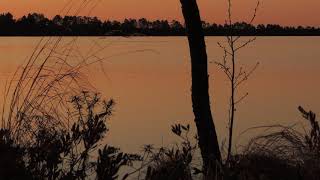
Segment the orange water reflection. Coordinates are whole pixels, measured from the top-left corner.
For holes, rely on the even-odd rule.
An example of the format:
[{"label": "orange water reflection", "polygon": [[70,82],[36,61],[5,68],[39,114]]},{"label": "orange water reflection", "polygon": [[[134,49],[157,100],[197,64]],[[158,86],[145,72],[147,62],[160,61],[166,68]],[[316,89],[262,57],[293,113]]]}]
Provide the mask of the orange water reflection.
[{"label": "orange water reflection", "polygon": [[[167,144],[175,141],[170,132],[170,125],[179,122],[192,124],[193,117],[190,96],[190,68],[186,38],[178,37],[149,37],[125,38],[109,37],[105,38],[93,37],[88,38],[83,37],[78,40],[78,45],[84,52],[90,49],[89,42],[96,41],[101,45],[109,45],[106,49],[97,53],[102,57],[109,57],[102,64],[98,63],[92,65],[86,72],[91,83],[106,97],[113,97],[117,103],[115,114],[109,123],[110,133],[106,139],[128,151],[137,151],[144,144]],[[272,124],[291,124],[301,119],[296,109],[298,105],[302,105],[313,110],[318,113],[320,112],[320,87],[319,83],[320,71],[320,37],[259,37],[255,43],[240,52],[239,59],[244,64],[252,65],[258,60],[261,64],[256,72],[242,89],[242,93],[249,92],[249,97],[237,108],[236,135],[248,128],[254,126]],[[39,38],[29,38],[7,37],[0,40],[0,65],[1,93],[3,90],[5,81],[15,69],[31,52]],[[228,91],[224,75],[211,62],[210,67],[211,103],[221,142],[226,136]],[[210,61],[220,60],[222,53],[216,44],[217,41],[223,41],[222,37],[211,37],[206,39]],[[237,138],[237,142],[245,142],[246,137],[241,140]]]}]

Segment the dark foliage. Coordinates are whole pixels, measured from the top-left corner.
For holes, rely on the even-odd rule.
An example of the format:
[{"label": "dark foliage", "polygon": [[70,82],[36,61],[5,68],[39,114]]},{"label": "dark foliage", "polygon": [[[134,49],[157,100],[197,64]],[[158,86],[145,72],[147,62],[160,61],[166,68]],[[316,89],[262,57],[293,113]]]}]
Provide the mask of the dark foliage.
[{"label": "dark foliage", "polygon": [[[105,146],[102,150],[100,148],[99,153],[99,157],[97,163],[97,167],[96,171],[98,180],[114,180],[119,178],[118,173],[121,167],[124,166],[128,165],[132,165],[132,161],[140,161],[141,159],[142,158],[138,155],[131,154],[127,154],[120,152],[120,149],[109,146]],[[127,176],[126,176],[122,179],[126,179]]]},{"label": "dark foliage", "polygon": [[197,150],[197,145],[192,145],[188,137],[190,127],[189,125],[185,126],[179,124],[172,126],[172,132],[179,137],[182,141],[181,145],[174,148],[167,148],[163,147],[156,151],[152,146],[145,146],[145,152],[149,153],[151,158],[151,163],[148,167],[145,180],[160,180],[164,179],[171,180],[192,180],[192,169],[191,164],[196,148]]},{"label": "dark foliage", "polygon": [[285,160],[276,157],[270,156],[261,153],[254,154],[237,155],[230,157],[229,167],[225,170],[224,174],[224,178],[228,180],[272,180],[276,179],[287,180],[302,180],[299,168],[289,163]]},{"label": "dark foliage", "polygon": [[[133,35],[166,36],[181,36],[185,35],[185,28],[181,23],[175,20],[169,22],[166,20],[160,20],[150,21],[144,18],[138,19],[126,19],[122,22],[109,20],[103,21],[96,17],[76,16],[63,16],[57,15],[51,19],[49,19],[42,14],[32,13],[17,19],[13,18],[12,14],[8,13],[0,14],[0,35],[39,36],[58,36],[62,35],[67,36],[102,36],[106,35],[119,36]],[[243,36],[255,36],[264,35],[274,36],[297,35],[320,35],[320,27],[304,27],[300,26],[296,27],[287,26],[283,27],[275,24],[260,24],[256,26],[243,22],[237,22],[232,25],[233,31],[229,31],[230,28],[228,24],[221,25],[213,23],[202,22],[205,35],[212,36],[238,35]]]},{"label": "dark foliage", "polygon": [[1,129],[0,134],[0,148],[1,152],[0,171],[0,179],[28,179],[85,179],[95,176],[91,174],[96,174],[96,179],[105,179],[109,180],[117,178],[119,169],[124,166],[129,165],[135,160],[139,160],[139,155],[124,154],[118,149],[111,146],[106,146],[95,155],[96,149],[100,146],[99,142],[101,141],[108,130],[106,125],[106,121],[112,114],[114,104],[114,100],[102,101],[97,94],[92,95],[88,92],[84,92],[79,96],[74,96],[71,102],[74,108],[73,115],[73,124],[70,129],[62,129],[51,126],[39,126],[37,131],[31,144],[25,144],[13,141],[10,135],[10,130]]},{"label": "dark foliage", "polygon": [[275,126],[268,127],[269,131],[264,135],[258,136],[251,140],[249,144],[244,150],[242,154],[234,155],[230,160],[230,166],[226,168],[224,173],[226,179],[235,180],[259,179],[270,180],[276,179],[291,180],[319,180],[320,166],[319,167],[320,159],[320,153],[319,148],[320,136],[319,123],[316,119],[316,115],[311,111],[308,112],[301,107],[298,108],[309,127],[305,132],[297,131],[293,127]]},{"label": "dark foliage", "polygon": [[0,179],[31,179],[31,175],[27,170],[24,163],[23,158],[25,153],[25,149],[18,146],[14,144],[14,143],[11,139],[8,131],[6,130],[1,129],[0,132]]}]

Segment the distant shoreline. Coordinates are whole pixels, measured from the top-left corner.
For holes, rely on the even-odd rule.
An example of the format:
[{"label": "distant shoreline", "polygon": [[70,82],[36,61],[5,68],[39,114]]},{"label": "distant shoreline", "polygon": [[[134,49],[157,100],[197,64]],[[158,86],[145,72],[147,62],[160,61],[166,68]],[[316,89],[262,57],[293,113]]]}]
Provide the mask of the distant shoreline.
[{"label": "distant shoreline", "polygon": [[[94,35],[0,35],[0,37],[131,37],[129,38],[134,37],[188,37],[185,35],[141,35],[139,36],[133,35]],[[314,35],[307,34],[305,35],[300,35],[289,34],[285,35],[235,35],[233,36],[250,37],[320,37],[320,34]],[[205,37],[224,37],[227,35],[205,35]]]},{"label": "distant shoreline", "polygon": [[[42,14],[35,13],[31,13],[20,18],[14,19],[12,14],[8,13],[0,14],[0,36],[83,36],[135,36],[140,37],[151,36],[160,37],[181,36],[185,36],[185,26],[178,21],[156,20],[151,21],[144,18],[138,19],[125,19],[123,22],[111,20],[102,21],[96,17],[78,16],[63,16],[57,15],[51,19],[49,19]],[[265,24],[254,25],[243,22],[236,22],[232,25],[224,24],[219,24],[203,22],[203,31],[206,36],[225,36],[229,35],[240,36],[320,36],[320,27],[300,26],[295,27],[291,26],[283,26],[276,24]]]}]

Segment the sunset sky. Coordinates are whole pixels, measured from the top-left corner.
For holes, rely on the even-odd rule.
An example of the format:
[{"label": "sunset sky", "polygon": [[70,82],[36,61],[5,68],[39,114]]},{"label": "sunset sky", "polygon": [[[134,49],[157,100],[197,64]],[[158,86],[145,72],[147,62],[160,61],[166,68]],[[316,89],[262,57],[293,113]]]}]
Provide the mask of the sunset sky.
[{"label": "sunset sky", "polygon": [[[181,20],[181,13],[179,0],[101,0],[99,4],[93,9],[94,5],[98,0],[91,0],[92,2],[82,11],[82,15],[86,15],[92,8],[91,15],[100,17],[102,19],[111,19],[122,20],[125,18],[136,18],[145,17],[149,19],[166,19],[170,20],[175,19]],[[319,9],[320,5],[320,0],[262,0],[256,21],[256,23],[261,23],[265,24],[270,23],[285,25],[301,25],[320,26],[320,13]],[[33,12],[43,13],[50,17],[61,12],[66,4],[72,0],[0,0],[0,12],[12,12],[16,17]],[[226,10],[227,0],[198,0],[203,19],[209,22],[223,23],[226,17]],[[256,0],[234,0],[234,19],[240,21],[247,21],[251,16],[256,4]],[[82,0],[73,0],[78,6]],[[74,13],[77,6],[73,4],[73,10],[71,14]],[[63,10],[62,14],[66,12]]]}]

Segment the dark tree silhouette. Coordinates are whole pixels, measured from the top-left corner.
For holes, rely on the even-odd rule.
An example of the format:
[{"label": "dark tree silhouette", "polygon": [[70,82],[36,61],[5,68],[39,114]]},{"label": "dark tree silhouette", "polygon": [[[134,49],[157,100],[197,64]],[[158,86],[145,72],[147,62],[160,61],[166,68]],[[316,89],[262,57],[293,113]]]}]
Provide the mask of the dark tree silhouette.
[{"label": "dark tree silhouette", "polygon": [[207,174],[211,174],[213,171],[212,167],[216,164],[216,161],[221,162],[221,157],[217,135],[211,111],[210,104],[208,76],[208,66],[206,48],[202,26],[202,22],[200,16],[199,11],[196,0],[180,0],[182,6],[182,10],[185,21],[186,27],[189,43],[191,59],[192,73],[192,96],[193,110],[195,117],[195,121],[197,128],[199,139],[199,147],[200,147],[204,165],[204,172]]},{"label": "dark tree silhouette", "polygon": [[[57,15],[50,19],[39,13],[31,13],[18,19],[14,19],[11,13],[0,14],[0,35],[4,36],[13,35],[17,36],[21,35],[26,36],[95,36],[111,35],[113,36],[130,35],[168,36],[185,36],[185,27],[179,22],[175,20],[169,22],[166,20],[158,20],[150,21],[144,18],[138,19],[138,20],[129,18],[122,21],[101,20],[96,17],[80,16],[63,16]],[[304,27],[300,26],[296,27],[283,27],[279,25],[270,24],[266,25],[261,24],[256,26],[243,22],[236,22],[232,25],[234,30],[231,34],[229,30],[230,29],[229,24],[219,25],[206,22],[202,22],[203,30],[205,35],[216,36],[236,35],[247,36],[263,36],[270,35],[274,36],[295,35],[320,35],[320,28],[312,27]]]},{"label": "dark tree silhouette", "polygon": [[5,33],[11,34],[14,27],[13,27],[15,23],[15,19],[14,21],[13,16],[11,13],[7,13],[5,14],[1,14],[0,17],[0,34]]}]

